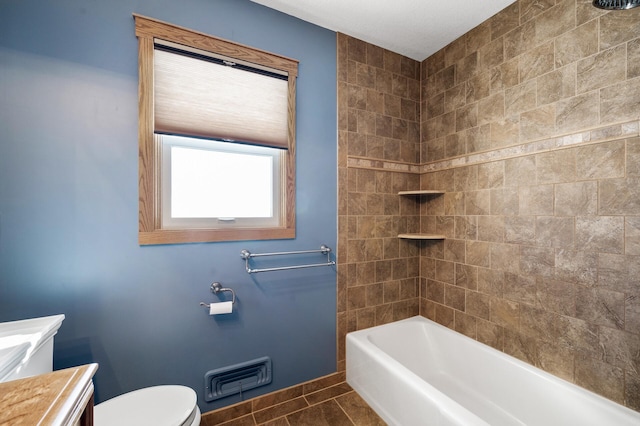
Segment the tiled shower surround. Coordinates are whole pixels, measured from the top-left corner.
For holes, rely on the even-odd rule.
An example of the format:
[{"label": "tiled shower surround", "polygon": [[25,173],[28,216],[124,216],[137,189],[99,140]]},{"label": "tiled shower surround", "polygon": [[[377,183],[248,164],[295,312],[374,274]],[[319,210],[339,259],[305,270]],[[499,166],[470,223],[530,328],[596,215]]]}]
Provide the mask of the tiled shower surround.
[{"label": "tiled shower surround", "polygon": [[[338,38],[339,163],[338,319],[338,366],[344,370],[345,333],[419,314],[640,412],[640,10],[605,12],[591,7],[591,0],[520,0],[420,63],[339,33]],[[447,239],[424,242],[396,239],[397,234],[408,232],[443,233]],[[398,190],[437,189],[445,193],[438,196],[398,197]]]}]

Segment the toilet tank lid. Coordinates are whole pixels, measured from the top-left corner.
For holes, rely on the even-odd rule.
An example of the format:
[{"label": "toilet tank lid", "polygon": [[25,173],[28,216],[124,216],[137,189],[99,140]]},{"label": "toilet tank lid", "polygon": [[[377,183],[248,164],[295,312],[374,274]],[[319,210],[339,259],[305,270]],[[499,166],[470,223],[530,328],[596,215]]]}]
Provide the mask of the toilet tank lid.
[{"label": "toilet tank lid", "polygon": [[118,396],[95,406],[94,411],[94,422],[96,426],[116,425],[121,426],[146,424],[161,425],[182,425],[191,415],[197,404],[197,397],[194,391],[190,388],[178,385],[163,385],[144,388]]}]

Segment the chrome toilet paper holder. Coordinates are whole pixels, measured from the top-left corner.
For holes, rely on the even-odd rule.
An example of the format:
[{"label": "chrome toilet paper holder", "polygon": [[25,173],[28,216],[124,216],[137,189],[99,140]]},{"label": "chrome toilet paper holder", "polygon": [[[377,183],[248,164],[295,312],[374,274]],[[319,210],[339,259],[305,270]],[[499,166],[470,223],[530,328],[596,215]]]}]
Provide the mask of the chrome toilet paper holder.
[{"label": "chrome toilet paper holder", "polygon": [[[235,304],[236,298],[236,297],[235,293],[233,289],[229,288],[222,287],[222,284],[218,282],[213,282],[210,287],[212,293],[219,294],[217,293],[224,292],[231,292],[232,296],[232,304]],[[200,302],[200,306],[203,306],[209,309],[210,305],[203,302]]]}]

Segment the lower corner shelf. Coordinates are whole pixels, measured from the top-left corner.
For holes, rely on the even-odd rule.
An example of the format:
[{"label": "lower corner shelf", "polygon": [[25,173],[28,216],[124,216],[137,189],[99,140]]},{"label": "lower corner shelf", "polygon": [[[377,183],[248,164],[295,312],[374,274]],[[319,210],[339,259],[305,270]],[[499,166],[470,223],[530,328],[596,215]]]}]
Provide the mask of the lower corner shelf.
[{"label": "lower corner shelf", "polygon": [[444,235],[432,234],[414,233],[410,233],[412,234],[400,234],[399,233],[398,238],[402,239],[423,240],[444,240],[445,236]]}]

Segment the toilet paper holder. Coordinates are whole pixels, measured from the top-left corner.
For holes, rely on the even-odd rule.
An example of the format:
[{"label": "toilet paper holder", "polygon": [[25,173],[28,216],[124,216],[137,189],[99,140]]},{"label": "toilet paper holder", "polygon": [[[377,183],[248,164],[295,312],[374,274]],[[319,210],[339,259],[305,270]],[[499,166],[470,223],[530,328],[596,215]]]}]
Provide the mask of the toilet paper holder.
[{"label": "toilet paper holder", "polygon": [[[236,298],[236,297],[235,293],[233,289],[229,288],[222,287],[221,283],[217,282],[215,282],[210,285],[211,292],[216,294],[222,292],[231,292],[232,296],[232,304],[235,304]],[[203,302],[200,302],[200,306],[203,306],[209,309],[210,305]]]}]

